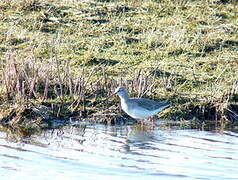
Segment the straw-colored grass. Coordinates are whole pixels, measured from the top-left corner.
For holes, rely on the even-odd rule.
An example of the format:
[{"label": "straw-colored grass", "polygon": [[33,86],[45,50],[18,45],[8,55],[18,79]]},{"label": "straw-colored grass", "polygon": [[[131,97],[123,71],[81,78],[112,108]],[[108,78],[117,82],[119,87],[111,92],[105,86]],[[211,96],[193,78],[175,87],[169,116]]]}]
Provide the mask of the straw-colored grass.
[{"label": "straw-colored grass", "polygon": [[[70,0],[1,0],[0,5],[0,51],[1,67],[0,71],[1,89],[1,104],[22,105],[38,102],[58,102],[58,116],[66,104],[70,111],[90,109],[95,106],[94,113],[114,104],[112,98],[108,104],[104,104],[105,97],[110,94],[117,85],[122,84],[127,86],[133,95],[140,96],[146,96],[157,100],[162,99],[168,99],[173,102],[173,106],[163,117],[181,120],[187,119],[206,120],[210,119],[237,122],[238,117],[237,96],[238,64],[238,17],[236,1],[206,1],[198,0],[192,1],[186,0],[172,1],[174,0],[161,1],[151,0],[147,1],[123,0],[119,1],[89,0],[78,1]],[[94,97],[95,103],[90,103]]]}]

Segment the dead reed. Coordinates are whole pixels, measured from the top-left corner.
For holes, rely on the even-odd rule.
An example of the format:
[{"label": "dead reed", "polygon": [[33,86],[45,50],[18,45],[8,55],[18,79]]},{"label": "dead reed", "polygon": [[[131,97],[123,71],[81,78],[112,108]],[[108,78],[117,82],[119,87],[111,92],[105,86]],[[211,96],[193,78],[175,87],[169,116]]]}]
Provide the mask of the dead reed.
[{"label": "dead reed", "polygon": [[[238,89],[238,84],[235,80],[231,88],[218,99],[211,98],[207,100],[196,98],[191,94],[187,97],[183,95],[182,87],[187,85],[188,79],[180,83],[181,77],[172,72],[169,73],[164,71],[160,65],[152,69],[138,69],[126,75],[123,70],[115,76],[107,66],[98,65],[91,68],[87,66],[81,66],[76,74],[70,70],[70,62],[61,62],[57,60],[57,55],[53,55],[50,61],[43,61],[32,56],[20,60],[16,58],[14,52],[8,52],[5,59],[1,65],[2,68],[0,76],[1,87],[0,96],[2,106],[7,104],[6,114],[2,107],[0,124],[5,124],[13,130],[15,125],[20,125],[25,128],[24,132],[32,132],[49,126],[47,125],[49,119],[70,119],[73,117],[92,119],[98,122],[113,124],[119,123],[126,120],[125,114],[118,109],[118,99],[111,97],[110,96],[118,86],[126,86],[132,95],[138,97],[146,96],[158,100],[169,99],[173,105],[162,117],[177,120],[189,120],[193,123],[193,127],[201,127],[197,125],[207,123],[210,127],[213,122],[215,127],[224,127],[230,122],[237,123],[238,117],[237,95]],[[123,114],[118,116],[120,112]]]},{"label": "dead reed", "polygon": [[[223,95],[220,99],[210,99],[207,101],[190,98],[184,99],[180,91],[181,88],[187,81],[177,86],[179,80],[176,74],[163,72],[159,66],[152,69],[140,69],[133,72],[131,76],[127,76],[123,73],[116,76],[112,75],[110,70],[105,66],[98,65],[91,68],[85,66],[80,68],[76,74],[70,71],[70,61],[63,64],[58,61],[56,53],[52,58],[50,62],[45,62],[32,56],[20,61],[15,58],[14,52],[8,52],[5,60],[1,65],[2,69],[0,78],[1,84],[1,95],[5,102],[20,106],[29,106],[33,103],[43,103],[47,102],[55,113],[56,117],[61,117],[65,115],[65,111],[73,113],[78,111],[82,112],[86,112],[86,116],[90,114],[89,109],[93,112],[102,111],[113,105],[113,99],[107,99],[117,86],[126,86],[131,94],[138,97],[147,96],[154,98],[158,98],[158,89],[163,89],[168,92],[166,95],[162,94],[162,98],[168,98],[177,106],[170,113],[175,115],[175,119],[179,118],[183,119],[195,117],[199,119],[213,119],[217,121],[222,120],[222,124],[228,120],[237,121],[237,104],[229,102],[235,102],[234,98],[237,98],[237,81],[235,81],[229,91]],[[183,109],[186,113],[190,112],[189,116],[179,113]],[[177,107],[181,108],[179,111]]]},{"label": "dead reed", "polygon": [[16,59],[14,52],[9,52],[6,54],[6,58],[1,65],[2,69],[0,78],[1,84],[1,95],[5,101],[11,104],[17,104],[20,106],[30,104],[34,102],[54,101],[60,103],[57,115],[58,117],[63,107],[67,105],[72,112],[79,108],[84,112],[90,101],[98,102],[108,97],[114,91],[117,86],[126,86],[135,96],[139,97],[151,94],[155,91],[156,80],[155,73],[152,75],[147,71],[141,69],[135,72],[131,78],[122,77],[124,74],[119,75],[115,77],[111,75],[106,66],[101,66],[99,65],[92,68],[86,67],[81,67],[76,74],[70,71],[70,62],[62,64],[58,61],[56,53],[51,59],[51,61],[43,61],[30,56],[23,60]]}]

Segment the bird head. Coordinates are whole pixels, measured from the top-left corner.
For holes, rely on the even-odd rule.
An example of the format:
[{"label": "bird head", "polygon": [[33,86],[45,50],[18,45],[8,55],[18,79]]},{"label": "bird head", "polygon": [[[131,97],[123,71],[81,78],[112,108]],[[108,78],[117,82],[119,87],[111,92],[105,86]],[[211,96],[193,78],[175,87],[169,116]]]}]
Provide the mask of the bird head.
[{"label": "bird head", "polygon": [[126,89],[124,88],[126,87],[118,87],[114,90],[116,91],[112,94],[117,95],[120,97],[128,97],[128,94]]}]

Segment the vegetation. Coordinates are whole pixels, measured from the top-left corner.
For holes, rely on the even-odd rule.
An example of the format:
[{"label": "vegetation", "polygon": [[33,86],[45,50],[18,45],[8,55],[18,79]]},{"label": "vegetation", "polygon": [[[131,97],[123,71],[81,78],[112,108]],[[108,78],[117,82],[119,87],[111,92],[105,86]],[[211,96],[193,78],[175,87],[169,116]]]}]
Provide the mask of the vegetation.
[{"label": "vegetation", "polygon": [[99,121],[115,123],[119,119],[123,119],[124,115],[118,117],[117,99],[109,96],[118,85],[126,85],[134,96],[145,96],[156,100],[169,99],[174,106],[161,115],[162,117],[177,120],[189,120],[198,123],[203,123],[210,119],[217,125],[237,123],[238,119],[238,19],[237,1],[213,0],[209,1],[197,0],[152,0],[146,1],[138,0],[88,0],[83,1],[63,0],[0,0],[0,57],[1,61],[0,76],[0,89],[1,123],[8,126],[19,125],[33,127],[37,124],[43,127],[48,126],[52,119],[67,119],[71,117],[95,119]]}]

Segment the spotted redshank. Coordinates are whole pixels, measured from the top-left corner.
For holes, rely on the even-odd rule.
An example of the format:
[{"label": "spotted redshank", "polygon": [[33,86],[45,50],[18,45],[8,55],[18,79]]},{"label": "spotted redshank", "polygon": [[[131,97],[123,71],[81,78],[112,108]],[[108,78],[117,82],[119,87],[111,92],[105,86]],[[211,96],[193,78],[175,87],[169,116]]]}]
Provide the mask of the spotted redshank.
[{"label": "spotted redshank", "polygon": [[115,90],[114,94],[117,94],[120,98],[121,102],[121,106],[124,111],[130,116],[133,118],[142,120],[141,123],[143,126],[143,120],[146,119],[151,118],[152,121],[153,119],[153,127],[154,125],[154,120],[153,116],[162,111],[171,105],[169,102],[165,101],[157,102],[149,99],[141,98],[130,98],[127,91],[124,87],[119,87]]}]

